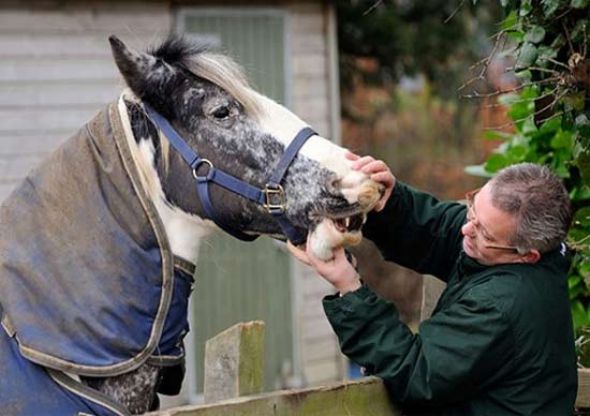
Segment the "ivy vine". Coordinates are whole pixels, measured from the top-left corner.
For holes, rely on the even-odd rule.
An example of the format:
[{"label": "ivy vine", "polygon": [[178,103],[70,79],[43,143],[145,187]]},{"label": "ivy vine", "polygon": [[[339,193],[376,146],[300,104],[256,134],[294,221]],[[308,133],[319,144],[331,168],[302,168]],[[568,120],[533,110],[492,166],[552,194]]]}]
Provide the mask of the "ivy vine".
[{"label": "ivy vine", "polygon": [[[530,162],[548,165],[562,178],[570,194],[574,209],[574,220],[568,236],[568,244],[575,253],[568,279],[569,291],[580,366],[590,367],[590,60],[588,56],[588,44],[590,40],[590,0],[499,0],[507,15],[496,37],[496,45],[511,44],[514,58],[514,71],[519,80],[519,86],[499,97],[500,102],[506,105],[514,127],[514,133],[491,132],[487,135],[491,139],[501,139],[502,143],[482,166],[467,168],[468,172],[490,176],[501,168],[520,162]],[[494,54],[501,48],[494,48]],[[472,0],[475,5],[479,0]]]}]

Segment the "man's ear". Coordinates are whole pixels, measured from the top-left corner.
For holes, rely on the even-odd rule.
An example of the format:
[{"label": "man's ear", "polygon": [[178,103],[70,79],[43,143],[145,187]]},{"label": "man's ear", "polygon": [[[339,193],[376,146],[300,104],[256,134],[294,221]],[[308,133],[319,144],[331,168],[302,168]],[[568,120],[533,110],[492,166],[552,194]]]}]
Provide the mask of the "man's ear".
[{"label": "man's ear", "polygon": [[521,257],[523,263],[528,263],[532,264],[536,263],[541,259],[541,255],[539,251],[535,249],[531,249],[530,251],[523,255]]}]

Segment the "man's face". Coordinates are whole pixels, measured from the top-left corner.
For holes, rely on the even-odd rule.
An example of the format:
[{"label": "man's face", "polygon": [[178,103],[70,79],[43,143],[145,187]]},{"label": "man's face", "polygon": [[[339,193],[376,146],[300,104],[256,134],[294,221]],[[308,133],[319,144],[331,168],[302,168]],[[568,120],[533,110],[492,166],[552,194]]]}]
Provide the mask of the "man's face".
[{"label": "man's face", "polygon": [[461,230],[464,236],[463,243],[463,248],[467,255],[484,265],[490,265],[506,263],[514,263],[522,260],[515,247],[510,244],[510,239],[516,228],[516,222],[513,216],[493,206],[491,198],[490,185],[486,184],[482,189],[468,196],[468,206],[467,221]]}]

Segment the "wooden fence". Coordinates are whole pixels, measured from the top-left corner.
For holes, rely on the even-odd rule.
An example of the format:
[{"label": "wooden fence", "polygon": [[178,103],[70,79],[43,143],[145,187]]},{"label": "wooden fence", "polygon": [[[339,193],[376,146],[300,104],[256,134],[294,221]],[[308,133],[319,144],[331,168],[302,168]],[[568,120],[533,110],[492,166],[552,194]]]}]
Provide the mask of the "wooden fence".
[{"label": "wooden fence", "polygon": [[[204,392],[205,404],[179,407],[148,414],[152,416],[219,416],[223,415],[242,416],[364,416],[401,416],[401,412],[392,405],[381,380],[372,376],[354,381],[313,388],[284,390],[267,393],[263,393],[264,355],[263,347],[264,323],[259,320],[247,323],[239,323],[207,341],[205,351]],[[580,370],[578,392],[576,406],[580,409],[590,408],[590,370]],[[583,410],[580,414],[590,414]]]}]

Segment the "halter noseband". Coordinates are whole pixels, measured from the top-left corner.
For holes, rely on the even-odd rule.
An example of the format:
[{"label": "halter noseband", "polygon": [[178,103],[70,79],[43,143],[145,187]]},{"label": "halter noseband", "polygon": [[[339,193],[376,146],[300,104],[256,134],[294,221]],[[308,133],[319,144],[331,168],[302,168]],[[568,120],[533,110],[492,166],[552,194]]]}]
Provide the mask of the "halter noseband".
[{"label": "halter noseband", "polygon": [[[185,161],[189,165],[196,180],[199,198],[206,213],[220,228],[237,238],[244,241],[252,241],[259,236],[246,234],[227,225],[216,214],[209,195],[209,183],[212,182],[261,205],[276,219],[285,235],[293,244],[298,245],[305,242],[306,236],[300,232],[290,223],[285,214],[286,199],[281,183],[289,167],[300,149],[310,137],[318,133],[308,127],[302,128],[286,149],[263,189],[254,186],[216,168],[208,159],[202,158],[196,153],[176,131],[167,120],[148,105],[144,103],[147,116],[164,134],[170,143],[180,154]],[[203,174],[199,174],[198,170],[204,166],[208,167]]]}]

